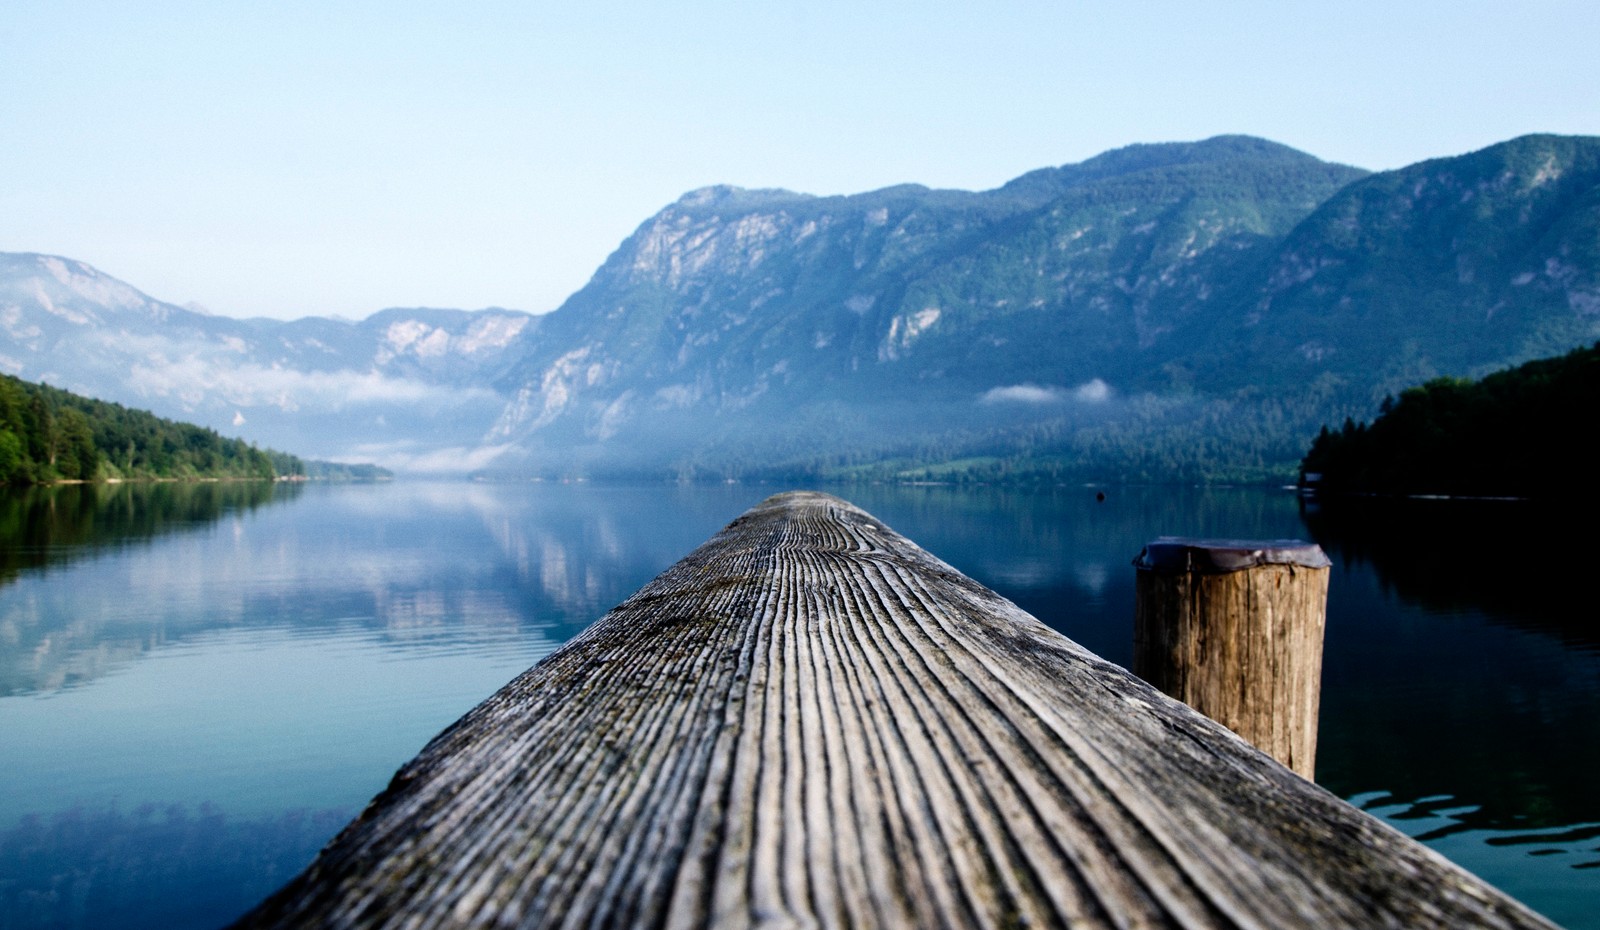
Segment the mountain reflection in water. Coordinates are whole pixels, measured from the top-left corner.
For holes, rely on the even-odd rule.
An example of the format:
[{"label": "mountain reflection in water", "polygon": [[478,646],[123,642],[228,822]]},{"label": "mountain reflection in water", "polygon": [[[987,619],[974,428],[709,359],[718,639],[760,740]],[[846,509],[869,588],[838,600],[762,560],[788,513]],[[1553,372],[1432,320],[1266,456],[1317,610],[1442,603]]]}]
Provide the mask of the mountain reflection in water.
[{"label": "mountain reflection in water", "polygon": [[[108,548],[150,544],[169,534],[203,531],[230,514],[243,514],[269,504],[293,500],[301,486],[257,481],[234,482],[140,482],[39,487],[0,492],[0,589],[29,574],[39,574],[88,558]],[[52,611],[47,591],[37,598],[0,598],[0,695],[53,690],[88,680],[137,658],[183,630],[121,624],[124,615],[113,609],[66,612]],[[109,588],[106,599],[122,600],[127,592]]]}]

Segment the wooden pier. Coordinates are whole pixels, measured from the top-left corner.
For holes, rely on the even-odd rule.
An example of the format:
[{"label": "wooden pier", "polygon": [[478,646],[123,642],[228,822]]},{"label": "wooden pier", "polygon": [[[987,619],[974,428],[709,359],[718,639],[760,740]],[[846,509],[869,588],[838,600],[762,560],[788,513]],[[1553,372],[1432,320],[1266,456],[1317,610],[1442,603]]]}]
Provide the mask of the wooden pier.
[{"label": "wooden pier", "polygon": [[240,921],[238,927],[728,927],[1439,928],[1552,926],[1439,856],[1304,780],[1212,721],[1081,648],[847,503],[819,493],[787,493],[764,501],[432,741],[306,871]]}]

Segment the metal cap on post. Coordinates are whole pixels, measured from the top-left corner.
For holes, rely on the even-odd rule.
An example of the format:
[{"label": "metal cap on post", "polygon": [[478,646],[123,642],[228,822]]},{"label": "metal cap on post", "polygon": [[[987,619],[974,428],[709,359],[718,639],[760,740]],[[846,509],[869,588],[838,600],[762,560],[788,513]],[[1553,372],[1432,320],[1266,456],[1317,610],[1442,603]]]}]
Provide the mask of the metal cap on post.
[{"label": "metal cap on post", "polygon": [[1216,720],[1307,779],[1314,775],[1325,610],[1330,561],[1317,545],[1298,540],[1220,540],[1162,537],[1148,544],[1134,561],[1137,573],[1133,671],[1152,685]]}]

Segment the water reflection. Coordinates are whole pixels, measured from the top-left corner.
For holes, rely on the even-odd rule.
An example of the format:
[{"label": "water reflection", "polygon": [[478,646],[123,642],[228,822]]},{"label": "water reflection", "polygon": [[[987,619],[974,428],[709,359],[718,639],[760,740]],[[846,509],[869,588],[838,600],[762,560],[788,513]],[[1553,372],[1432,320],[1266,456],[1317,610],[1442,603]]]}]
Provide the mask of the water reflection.
[{"label": "water reflection", "polygon": [[1574,930],[1596,926],[1595,898],[1596,870],[1600,870],[1600,823],[1580,823],[1553,830],[1499,829],[1474,825],[1472,815],[1476,809],[1449,795],[1427,797],[1404,803],[1380,791],[1352,796],[1348,800],[1477,874],[1530,905],[1560,925]]},{"label": "water reflection", "polygon": [[0,488],[0,585],[12,580],[25,570],[40,569],[90,555],[104,547],[153,539],[169,533],[200,528],[230,513],[252,510],[269,503],[293,499],[302,487],[297,484],[276,484],[262,481],[236,482],[144,482],[14,488]]},{"label": "water reflection", "polygon": [[[1599,632],[1584,581],[1563,562],[1582,532],[1581,521],[1560,518],[1546,507],[1506,502],[1375,501],[1355,500],[1307,509],[1307,526],[1337,563],[1330,588],[1329,638],[1325,669],[1322,779],[1340,791],[1387,790],[1398,802],[1451,794],[1473,808],[1457,818],[1464,828],[1539,827],[1600,819],[1600,795],[1593,790],[1595,772],[1600,771],[1600,664],[1594,660]],[[1549,759],[1566,759],[1570,764],[1548,766]]]},{"label": "water reflection", "polygon": [[[62,486],[0,490],[0,587],[22,585],[0,599],[0,696],[38,690],[53,690],[92,679],[139,657],[166,640],[169,631],[160,627],[114,630],[115,611],[53,610],[52,585],[28,585],[53,568],[57,570],[108,551],[151,542],[170,534],[201,532],[222,520],[296,498],[300,486],[257,482],[169,483],[165,482]],[[126,592],[107,588],[105,598],[116,600]]]},{"label": "water reflection", "polygon": [[1573,583],[1593,546],[1593,530],[1600,508],[1588,502],[1350,498],[1306,502],[1304,519],[1312,534],[1336,560],[1353,565],[1371,565],[1383,585],[1405,600],[1437,614],[1479,610],[1493,622],[1547,634],[1566,644],[1600,654],[1600,612],[1585,608]]},{"label": "water reflection", "polygon": [[1585,580],[1571,563],[1591,522],[1578,513],[1518,502],[1352,500],[1307,507],[1306,526],[1335,562],[1330,590],[1317,780],[1342,796],[1350,797],[1520,898],[1535,901],[1557,921],[1588,925],[1594,916],[1575,904],[1593,893],[1593,881],[1577,878],[1600,866],[1592,825],[1600,821],[1600,796],[1593,789],[1600,768],[1600,662],[1595,615]]},{"label": "water reflection", "polygon": [[[0,539],[11,585],[0,600],[0,696],[82,686],[152,652],[210,631],[272,626],[312,638],[354,624],[369,631],[377,642],[399,650],[491,650],[536,638],[548,648],[569,638],[764,494],[763,490],[430,484],[292,487],[242,484],[89,486],[42,489],[4,498],[9,535]],[[109,550],[119,557],[62,585],[40,577],[37,569],[64,567]],[[128,540],[150,540],[183,530],[158,550],[119,550]],[[293,500],[300,505],[289,511],[263,507]]]}]

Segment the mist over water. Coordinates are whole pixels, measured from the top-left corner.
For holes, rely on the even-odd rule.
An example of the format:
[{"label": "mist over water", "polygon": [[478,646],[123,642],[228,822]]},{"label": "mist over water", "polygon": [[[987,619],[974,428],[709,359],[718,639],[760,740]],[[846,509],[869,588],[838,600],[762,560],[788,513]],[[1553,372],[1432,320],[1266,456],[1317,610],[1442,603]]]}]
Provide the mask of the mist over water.
[{"label": "mist over water", "polygon": [[[0,498],[0,921],[4,927],[100,926],[211,927],[225,922],[285,881],[434,734],[767,495],[786,488],[754,485],[442,484],[137,486],[46,488]],[[1134,555],[1155,535],[1316,538],[1333,557],[1318,780],[1570,927],[1599,926],[1591,905],[1600,893],[1600,812],[1591,789],[1600,754],[1600,647],[1576,579],[1520,549],[1486,559],[1494,539],[1551,539],[1560,553],[1587,524],[1568,515],[1513,505],[1303,511],[1293,494],[1249,489],[1053,487],[1038,490],[860,485],[834,491],[1110,661],[1131,662]]]}]

